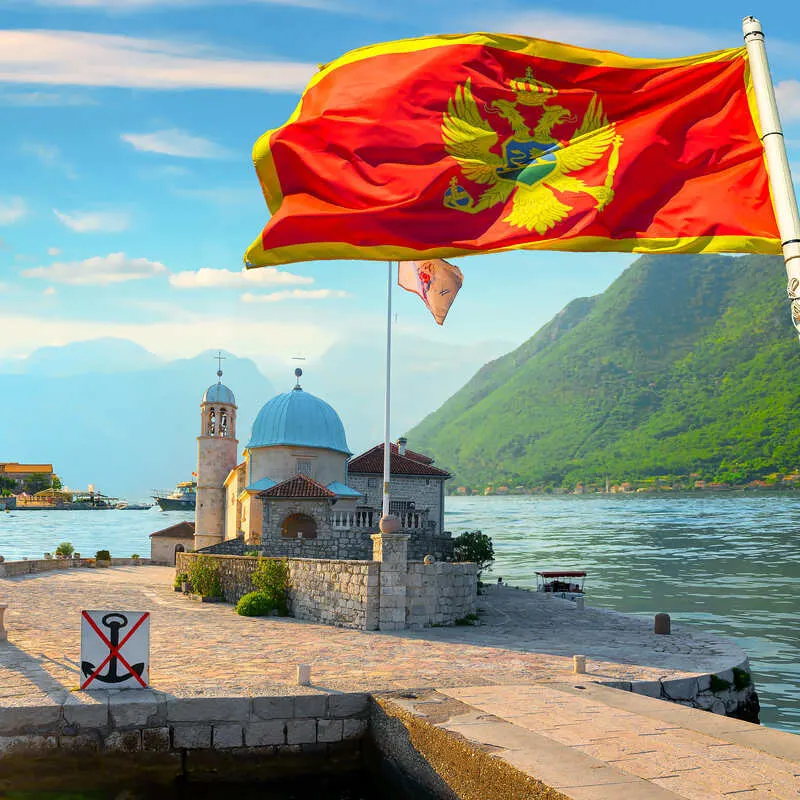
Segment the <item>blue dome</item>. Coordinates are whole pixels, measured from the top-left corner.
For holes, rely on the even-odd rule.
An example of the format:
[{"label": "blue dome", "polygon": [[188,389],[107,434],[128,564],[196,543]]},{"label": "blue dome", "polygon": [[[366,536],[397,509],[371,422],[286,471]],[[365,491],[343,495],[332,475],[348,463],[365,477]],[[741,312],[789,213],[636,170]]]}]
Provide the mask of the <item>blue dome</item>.
[{"label": "blue dome", "polygon": [[260,410],[253,425],[248,449],[280,445],[291,445],[333,450],[350,455],[343,425],[336,411],[329,404],[299,388],[272,398]]},{"label": "blue dome", "polygon": [[220,382],[209,387],[206,391],[203,397],[203,403],[217,403],[235,406],[235,398],[231,390]]}]

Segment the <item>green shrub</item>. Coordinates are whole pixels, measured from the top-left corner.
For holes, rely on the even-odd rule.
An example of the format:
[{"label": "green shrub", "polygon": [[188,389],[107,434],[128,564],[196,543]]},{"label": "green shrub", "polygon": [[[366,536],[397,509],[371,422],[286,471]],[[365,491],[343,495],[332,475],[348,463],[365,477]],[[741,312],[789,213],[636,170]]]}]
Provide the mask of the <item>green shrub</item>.
[{"label": "green shrub", "polygon": [[483,570],[491,569],[491,564],[494,560],[494,553],[492,539],[487,535],[479,531],[464,532],[454,539],[454,553],[456,560],[476,563],[479,578]]},{"label": "green shrub", "polygon": [[55,556],[61,556],[67,558],[71,557],[74,552],[74,547],[70,542],[66,541],[59,544],[55,550]]},{"label": "green shrub", "polygon": [[712,693],[716,694],[720,692],[727,691],[731,688],[731,683],[713,673],[710,677],[710,688]]},{"label": "green shrub", "polygon": [[265,616],[270,614],[276,607],[268,595],[262,591],[255,591],[244,595],[239,601],[236,606],[236,613],[245,616]]},{"label": "green shrub", "polygon": [[741,691],[751,685],[752,681],[751,675],[748,671],[735,667],[733,670],[733,682],[737,691]]},{"label": "green shrub", "polygon": [[106,549],[107,550],[99,550],[96,552],[95,559],[98,560],[102,560],[109,561],[111,558],[110,551]]},{"label": "green shrub", "polygon": [[138,559],[140,558],[139,554],[137,554],[135,553],[131,555],[132,560],[133,559]]},{"label": "green shrub", "polygon": [[219,569],[216,563],[207,555],[200,555],[191,560],[188,571],[189,580],[195,593],[208,597],[222,597],[222,589],[219,574]]},{"label": "green shrub", "polygon": [[291,585],[288,563],[285,559],[273,559],[259,558],[258,564],[251,577],[251,582],[255,591],[264,593],[270,600],[274,608],[277,608],[280,614],[284,615],[288,613],[288,591]]},{"label": "green shrub", "polygon": [[175,577],[173,586],[177,589],[181,588],[183,583],[189,581],[189,575],[185,572],[178,572]]}]

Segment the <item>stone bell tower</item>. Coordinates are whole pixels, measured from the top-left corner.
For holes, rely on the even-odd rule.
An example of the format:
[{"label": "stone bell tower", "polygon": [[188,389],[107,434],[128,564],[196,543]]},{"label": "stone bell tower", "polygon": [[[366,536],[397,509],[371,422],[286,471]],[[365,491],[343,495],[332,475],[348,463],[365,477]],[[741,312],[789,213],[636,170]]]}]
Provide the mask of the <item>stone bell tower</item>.
[{"label": "stone bell tower", "polygon": [[221,382],[222,373],[220,356],[220,368],[217,373],[218,382],[207,389],[201,403],[201,431],[198,437],[197,487],[195,525],[195,550],[219,543],[225,538],[226,491],[224,481],[237,462],[238,442],[236,438],[236,403],[232,391]]}]

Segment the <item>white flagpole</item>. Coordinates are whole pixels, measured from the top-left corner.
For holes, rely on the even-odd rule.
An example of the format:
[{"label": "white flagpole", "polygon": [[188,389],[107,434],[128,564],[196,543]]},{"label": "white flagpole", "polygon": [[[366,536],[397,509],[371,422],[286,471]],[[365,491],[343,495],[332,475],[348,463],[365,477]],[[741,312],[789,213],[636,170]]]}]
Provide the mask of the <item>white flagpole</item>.
[{"label": "white flagpole", "polygon": [[384,453],[383,474],[383,492],[382,515],[384,519],[389,517],[390,511],[390,466],[391,444],[390,438],[391,360],[391,330],[392,296],[392,279],[393,275],[392,262],[389,260],[387,278],[387,323],[386,346],[386,368],[385,401]]},{"label": "white flagpole", "polygon": [[773,86],[767,58],[763,31],[760,21],[751,15],[743,19],[743,30],[758,112],[774,207],[788,278],[788,295],[791,305],[792,320],[796,329],[800,332],[800,218]]}]

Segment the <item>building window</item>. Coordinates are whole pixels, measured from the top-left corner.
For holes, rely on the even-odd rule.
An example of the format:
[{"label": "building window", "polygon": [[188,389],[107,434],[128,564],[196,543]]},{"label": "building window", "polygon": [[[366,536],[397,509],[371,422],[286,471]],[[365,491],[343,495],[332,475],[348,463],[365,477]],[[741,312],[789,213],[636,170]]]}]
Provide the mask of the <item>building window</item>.
[{"label": "building window", "polygon": [[307,459],[299,459],[296,463],[296,472],[310,477],[312,476],[312,461]]},{"label": "building window", "polygon": [[411,511],[415,510],[415,503],[412,501],[390,501],[390,514],[401,515]]},{"label": "building window", "polygon": [[285,518],[282,524],[281,534],[282,538],[301,539],[315,539],[317,536],[317,528],[316,521],[310,516],[303,514],[292,514]]},{"label": "building window", "polygon": [[207,432],[209,436],[214,436],[216,432],[216,411],[212,408],[209,415],[208,430]]},{"label": "building window", "polygon": [[428,486],[430,485],[430,479],[426,479],[425,481],[425,485]]},{"label": "building window", "polygon": [[375,478],[368,478],[367,484],[369,489],[370,488],[376,488],[377,486],[377,479]]}]

